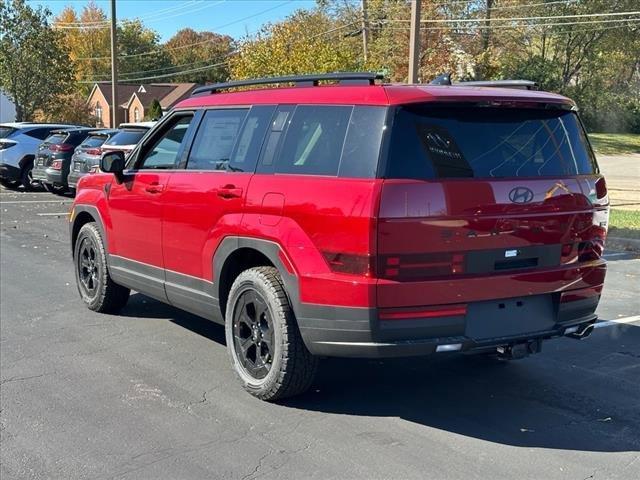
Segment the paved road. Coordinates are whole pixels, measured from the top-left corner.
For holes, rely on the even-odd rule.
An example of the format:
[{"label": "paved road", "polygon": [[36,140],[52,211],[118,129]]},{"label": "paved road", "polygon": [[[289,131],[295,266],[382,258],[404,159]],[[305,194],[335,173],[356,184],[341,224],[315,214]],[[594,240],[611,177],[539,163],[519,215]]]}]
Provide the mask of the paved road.
[{"label": "paved road", "polygon": [[[326,361],[311,393],[277,405],[260,402],[246,394],[234,379],[226,357],[223,328],[135,294],[121,317],[93,314],[82,306],[74,284],[65,221],[69,200],[46,194],[15,194],[0,192],[0,362],[1,366],[0,425],[1,480],[30,478],[225,479],[281,478],[299,479],[354,478],[630,479],[640,477],[640,324],[599,328],[588,341],[563,339],[546,343],[542,354],[508,365],[486,359],[458,357],[386,361]],[[599,313],[604,320],[640,314],[640,259],[617,253],[611,259],[605,295]]]},{"label": "paved road", "polygon": [[597,157],[600,168],[606,177],[609,194],[612,207],[617,209],[632,210],[640,210],[640,165],[640,154],[629,154],[612,156],[598,155]]}]

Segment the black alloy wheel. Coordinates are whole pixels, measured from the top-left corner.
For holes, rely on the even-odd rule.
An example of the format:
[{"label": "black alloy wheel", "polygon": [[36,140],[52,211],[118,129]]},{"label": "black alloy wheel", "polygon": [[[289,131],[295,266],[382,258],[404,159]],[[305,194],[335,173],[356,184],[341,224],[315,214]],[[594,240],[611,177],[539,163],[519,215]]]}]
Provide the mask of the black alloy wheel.
[{"label": "black alloy wheel", "polygon": [[274,350],[274,344],[273,321],[266,302],[257,291],[250,289],[242,293],[238,301],[233,320],[234,348],[241,365],[250,376],[256,379],[265,378],[272,366]]}]

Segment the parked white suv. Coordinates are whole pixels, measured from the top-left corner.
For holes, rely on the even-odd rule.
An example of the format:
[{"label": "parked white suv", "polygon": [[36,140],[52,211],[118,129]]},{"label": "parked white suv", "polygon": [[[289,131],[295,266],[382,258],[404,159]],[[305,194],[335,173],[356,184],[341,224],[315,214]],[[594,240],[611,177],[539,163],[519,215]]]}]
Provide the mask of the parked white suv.
[{"label": "parked white suv", "polygon": [[52,130],[64,128],[73,128],[75,125],[55,124],[44,124],[21,122],[0,124],[0,184],[9,188],[16,188],[20,185],[29,190],[33,189],[37,184],[31,176],[35,154],[40,143],[49,135]]}]

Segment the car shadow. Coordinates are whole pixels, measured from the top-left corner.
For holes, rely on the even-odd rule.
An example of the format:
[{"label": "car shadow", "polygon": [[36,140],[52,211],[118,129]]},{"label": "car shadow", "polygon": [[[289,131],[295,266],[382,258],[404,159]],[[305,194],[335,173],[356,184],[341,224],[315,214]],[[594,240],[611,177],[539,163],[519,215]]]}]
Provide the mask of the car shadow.
[{"label": "car shadow", "polygon": [[[443,354],[426,357],[376,360],[358,359],[325,359],[321,362],[318,377],[308,393],[278,402],[282,407],[333,414],[368,417],[395,417],[431,428],[490,442],[520,447],[609,452],[640,451],[640,411],[629,403],[628,395],[614,394],[616,387],[607,388],[607,380],[602,373],[581,369],[576,379],[566,375],[571,363],[585,361],[562,349],[546,353],[554,356],[554,362],[545,361],[545,354],[514,362],[503,362],[488,356]],[[166,319],[223,346],[225,342],[224,327],[135,293],[122,313],[126,316]],[[395,444],[403,441],[394,438],[393,431],[374,431],[361,434],[377,441]],[[559,356],[566,368],[554,368]],[[639,354],[624,361],[638,363]],[[598,363],[596,359],[589,357],[590,364]]]}]

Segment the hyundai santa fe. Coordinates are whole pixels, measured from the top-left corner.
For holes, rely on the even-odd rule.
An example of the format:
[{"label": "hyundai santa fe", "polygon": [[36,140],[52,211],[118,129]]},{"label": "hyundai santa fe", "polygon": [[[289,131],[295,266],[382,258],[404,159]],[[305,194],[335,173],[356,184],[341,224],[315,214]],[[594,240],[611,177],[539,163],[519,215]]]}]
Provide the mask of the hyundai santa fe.
[{"label": "hyundai santa fe", "polygon": [[[245,389],[260,399],[274,400],[304,392],[312,383],[319,358],[417,356],[455,352],[497,354],[508,360],[539,352],[544,341],[561,335],[584,339],[592,330],[607,268],[602,257],[608,222],[608,192],[572,100],[541,91],[458,84],[453,86],[380,84],[374,74],[350,73],[248,80],[202,87],[162,119],[126,158],[121,152],[103,153],[100,173],[81,178],[70,218],[71,243],[79,292],[87,307],[98,312],[116,312],[125,306],[131,289],[224,325],[231,364]],[[246,89],[261,84],[273,84],[267,89]]]}]

